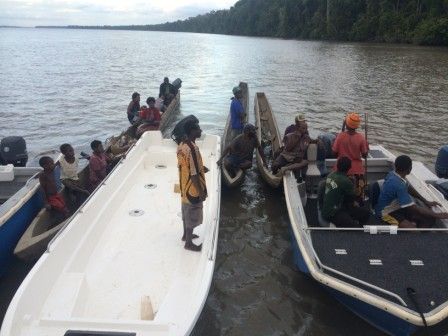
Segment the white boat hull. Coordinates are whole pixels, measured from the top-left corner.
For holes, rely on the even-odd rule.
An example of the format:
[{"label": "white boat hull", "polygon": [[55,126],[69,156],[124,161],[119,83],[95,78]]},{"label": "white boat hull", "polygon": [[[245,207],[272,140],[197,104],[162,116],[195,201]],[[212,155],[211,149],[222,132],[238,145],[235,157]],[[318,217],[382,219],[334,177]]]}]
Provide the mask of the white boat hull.
[{"label": "white boat hull", "polygon": [[203,141],[198,141],[205,165],[211,170],[206,176],[209,196],[204,204],[204,223],[195,231],[200,237],[194,242],[203,244],[202,253],[186,251],[181,240],[182,230],[180,195],[176,191],[178,176],[176,145],[172,140],[162,139],[160,131],[145,133],[131,152],[108,177],[97,191],[51,244],[21,285],[9,307],[0,332],[0,336],[29,335],[62,335],[69,330],[131,332],[137,335],[188,335],[192,330],[205,302],[212,279],[218,235],[220,199],[220,172],[215,162],[221,153],[219,137],[206,135]]}]

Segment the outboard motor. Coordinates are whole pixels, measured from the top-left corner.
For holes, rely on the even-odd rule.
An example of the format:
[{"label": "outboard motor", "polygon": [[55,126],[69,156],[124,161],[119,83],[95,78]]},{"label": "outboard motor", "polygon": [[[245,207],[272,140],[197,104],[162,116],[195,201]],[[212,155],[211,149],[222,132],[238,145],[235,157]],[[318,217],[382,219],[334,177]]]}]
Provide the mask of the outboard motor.
[{"label": "outboard motor", "polygon": [[445,145],[439,150],[435,166],[435,171],[438,177],[441,178],[448,178],[448,145]]},{"label": "outboard motor", "polygon": [[172,83],[172,86],[173,84],[175,90],[175,94],[177,94],[182,85],[182,80],[179,78],[175,79]]},{"label": "outboard motor", "polygon": [[441,179],[434,182],[436,183],[432,184],[434,185],[436,189],[438,189],[443,195],[446,200],[448,200],[448,179]]},{"label": "outboard motor", "polygon": [[184,128],[185,124],[192,121],[199,124],[199,120],[193,115],[189,115],[178,122],[172,132],[171,137],[177,144],[180,144],[185,138],[186,140],[186,136]]},{"label": "outboard motor", "polygon": [[23,137],[15,136],[4,137],[0,142],[0,163],[3,165],[12,164],[18,167],[25,167],[28,159],[28,156],[26,147],[26,143]]}]

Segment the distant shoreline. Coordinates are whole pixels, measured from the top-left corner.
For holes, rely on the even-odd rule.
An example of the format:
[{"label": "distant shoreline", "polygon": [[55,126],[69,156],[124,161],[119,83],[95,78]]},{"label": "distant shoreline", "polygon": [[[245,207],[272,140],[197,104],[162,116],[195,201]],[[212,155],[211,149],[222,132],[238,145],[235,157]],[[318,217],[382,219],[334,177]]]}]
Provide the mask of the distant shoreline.
[{"label": "distant shoreline", "polygon": [[18,26],[12,26],[4,25],[0,25],[0,28],[35,28],[37,27],[33,27],[31,26],[32,27]]}]

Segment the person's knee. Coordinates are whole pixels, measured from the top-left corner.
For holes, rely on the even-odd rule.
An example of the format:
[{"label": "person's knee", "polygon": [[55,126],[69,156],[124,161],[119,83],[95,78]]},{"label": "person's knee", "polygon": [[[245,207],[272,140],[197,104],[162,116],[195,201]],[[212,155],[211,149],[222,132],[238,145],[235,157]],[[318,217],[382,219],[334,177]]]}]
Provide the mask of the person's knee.
[{"label": "person's knee", "polygon": [[252,166],[252,162],[250,161],[244,161],[244,162],[240,164],[240,168],[244,170],[250,169]]}]

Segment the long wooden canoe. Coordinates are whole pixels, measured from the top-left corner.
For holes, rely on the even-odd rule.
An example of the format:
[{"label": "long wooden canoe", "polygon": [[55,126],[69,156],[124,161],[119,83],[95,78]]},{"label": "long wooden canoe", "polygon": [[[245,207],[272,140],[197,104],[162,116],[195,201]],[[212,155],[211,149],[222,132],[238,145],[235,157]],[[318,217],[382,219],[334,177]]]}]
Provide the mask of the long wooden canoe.
[{"label": "long wooden canoe", "polygon": [[[222,168],[222,174],[224,183],[229,187],[235,187],[239,185],[243,180],[245,175],[243,170],[239,169],[236,173],[234,177],[231,176],[227,169],[226,170],[223,163]],[[244,123],[248,123],[248,106],[249,96],[248,85],[244,82],[240,82],[239,85],[242,90],[242,104],[244,109],[245,115]],[[222,140],[222,150],[224,151],[226,147],[230,144],[233,139],[232,137],[230,111],[229,113],[224,131],[224,134]]]},{"label": "long wooden canoe", "polygon": [[[273,160],[274,154],[280,149],[282,142],[281,137],[276,120],[269,102],[265,94],[258,92],[255,96],[254,102],[255,124],[257,128],[257,137],[266,156],[268,162]],[[281,185],[283,178],[272,174],[272,172],[268,167],[264,166],[260,155],[258,151],[256,151],[256,159],[258,168],[263,179],[271,186],[275,188]]]},{"label": "long wooden canoe", "polygon": [[199,237],[193,241],[196,245],[202,243],[202,252],[187,251],[181,239],[182,233],[181,198],[176,187],[179,181],[176,152],[178,146],[170,139],[163,139],[159,130],[145,133],[133,148],[71,220],[66,228],[49,244],[48,248],[21,284],[9,306],[0,332],[0,336],[39,335],[53,336],[68,335],[153,335],[166,336],[189,335],[201,313],[211,284],[215,262],[219,228],[220,192],[220,172],[215,160],[220,154],[220,140],[218,136],[207,135],[197,141],[204,163],[210,170],[206,175],[208,195],[203,208],[203,223],[194,230]]}]

